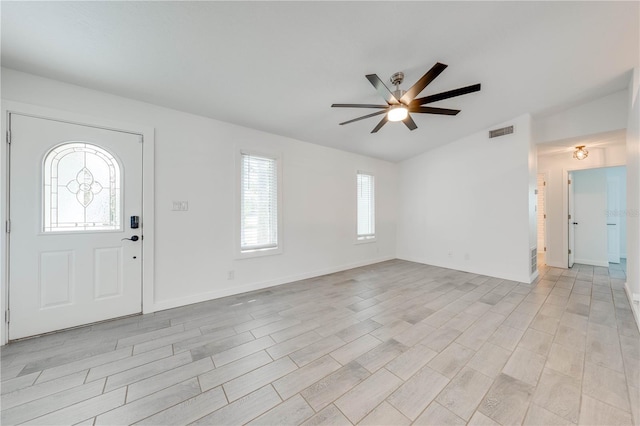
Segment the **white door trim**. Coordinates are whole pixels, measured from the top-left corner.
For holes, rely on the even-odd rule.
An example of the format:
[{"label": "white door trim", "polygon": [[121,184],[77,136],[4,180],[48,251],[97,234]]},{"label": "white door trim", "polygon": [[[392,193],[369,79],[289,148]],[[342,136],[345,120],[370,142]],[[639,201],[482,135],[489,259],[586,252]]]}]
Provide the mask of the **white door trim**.
[{"label": "white door trim", "polygon": [[[7,144],[8,115],[12,113],[65,122],[76,124],[93,126],[109,130],[120,131],[143,135],[143,186],[142,215],[144,223],[144,232],[142,280],[142,313],[149,313],[154,311],[154,247],[155,243],[154,178],[154,155],[155,141],[154,128],[149,126],[111,120],[14,101],[2,100],[2,136],[3,140],[0,146],[0,158],[2,158],[2,173],[0,173],[0,223],[4,229],[8,217],[9,207],[9,160]],[[8,331],[5,313],[8,308],[8,281],[9,249],[6,228],[0,232],[0,305],[2,312],[0,316],[0,344],[5,345],[8,340]]]},{"label": "white door trim", "polygon": [[[544,170],[538,170],[537,175],[543,175],[545,184],[543,188],[544,208],[543,214],[547,215],[548,210],[548,206],[549,194],[548,192],[550,176],[550,171],[546,169]],[[543,251],[545,259],[545,263],[547,262],[549,254],[548,251],[544,250],[548,244],[548,216],[542,220],[544,220],[544,245],[542,248],[538,247],[538,252]]]}]

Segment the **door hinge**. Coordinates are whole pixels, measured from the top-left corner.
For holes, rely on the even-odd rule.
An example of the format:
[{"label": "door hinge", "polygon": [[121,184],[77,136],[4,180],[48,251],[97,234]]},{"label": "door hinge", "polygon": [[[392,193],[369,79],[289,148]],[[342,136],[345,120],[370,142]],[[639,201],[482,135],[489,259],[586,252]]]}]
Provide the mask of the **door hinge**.
[{"label": "door hinge", "polygon": [[547,218],[546,214],[543,214],[543,218],[546,219]]},{"label": "door hinge", "polygon": [[568,217],[568,219],[571,219],[571,214],[569,214]]},{"label": "door hinge", "polygon": [[546,181],[543,181],[543,186],[546,186]]},{"label": "door hinge", "polygon": [[547,250],[547,249],[545,246],[543,251],[546,252]]},{"label": "door hinge", "polygon": [[570,248],[568,251],[568,254],[572,254],[572,252]]},{"label": "door hinge", "polygon": [[12,131],[8,130],[6,132],[6,140],[7,144],[11,144],[11,132]]},{"label": "door hinge", "polygon": [[12,221],[8,220],[6,222],[6,233],[10,233],[11,231],[11,222]]},{"label": "door hinge", "polygon": [[568,184],[571,184],[572,182],[570,178],[568,181]]},{"label": "door hinge", "polygon": [[10,311],[8,308],[5,312],[5,322],[8,323],[10,322]]}]

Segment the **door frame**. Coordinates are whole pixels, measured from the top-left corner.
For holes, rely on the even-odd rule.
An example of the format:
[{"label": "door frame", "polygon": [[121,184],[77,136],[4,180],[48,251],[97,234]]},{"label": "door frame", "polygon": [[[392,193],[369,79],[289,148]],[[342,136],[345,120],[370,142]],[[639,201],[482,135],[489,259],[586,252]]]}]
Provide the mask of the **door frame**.
[{"label": "door frame", "polygon": [[6,315],[9,305],[9,235],[6,231],[6,224],[9,216],[10,152],[8,148],[8,121],[11,113],[81,125],[96,127],[108,130],[139,134],[143,137],[142,158],[142,216],[144,224],[144,244],[142,244],[142,314],[154,312],[154,247],[155,243],[154,179],[155,173],[154,168],[155,132],[154,128],[149,126],[106,119],[19,102],[2,100],[1,112],[3,141],[0,145],[0,154],[2,169],[0,176],[0,223],[4,229],[0,233],[0,305],[2,312],[0,323],[0,346],[8,343],[8,325]]},{"label": "door frame", "polygon": [[568,226],[568,177],[570,172],[602,168],[626,166],[626,163],[614,163],[616,164],[599,165],[595,165],[591,167],[578,167],[569,169],[565,168],[562,169],[562,175],[563,179],[562,184],[562,192],[563,196],[562,201],[563,205],[562,208],[563,220],[562,235],[564,236],[562,239],[563,243],[562,252],[562,264],[564,268],[567,268],[568,262],[568,237],[569,233]]},{"label": "door frame", "polygon": [[[549,185],[550,175],[550,171],[545,169],[546,170],[539,170],[536,175],[543,175],[545,184],[542,189],[543,193],[544,203],[544,210],[543,215],[547,216],[549,197],[548,189]],[[544,244],[542,252],[544,253],[545,263],[546,265],[548,254],[547,250],[548,236],[548,216],[543,219],[544,223]],[[537,210],[540,207],[537,202],[537,197],[536,202]],[[540,247],[537,247],[537,248],[540,253]],[[536,218],[538,212],[536,210]],[[537,237],[536,242],[537,244]]]}]

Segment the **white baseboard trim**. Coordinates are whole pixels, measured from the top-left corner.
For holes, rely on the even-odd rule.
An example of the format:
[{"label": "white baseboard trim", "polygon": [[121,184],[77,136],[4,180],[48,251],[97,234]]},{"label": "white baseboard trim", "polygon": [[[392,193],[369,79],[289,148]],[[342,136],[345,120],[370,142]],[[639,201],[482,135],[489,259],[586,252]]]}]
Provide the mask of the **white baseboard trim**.
[{"label": "white baseboard trim", "polygon": [[631,306],[631,310],[632,310],[635,321],[638,328],[640,331],[640,301],[634,301],[633,294],[630,289],[628,283],[629,282],[625,282],[624,289]]},{"label": "white baseboard trim", "polygon": [[560,268],[564,269],[568,269],[568,267],[566,264],[554,262],[549,262],[545,260],[545,264],[550,267]]},{"label": "white baseboard trim", "polygon": [[148,313],[169,309],[216,299],[280,285],[342,271],[395,259],[393,256],[379,258],[318,270],[311,272],[295,275],[259,282],[251,283],[209,292],[196,294],[181,298],[155,302],[152,308]]},{"label": "white baseboard trim", "polygon": [[574,262],[575,263],[588,265],[602,267],[608,267],[609,265],[608,261],[604,261],[587,259],[578,259],[576,258]]},{"label": "white baseboard trim", "polygon": [[536,271],[532,274],[530,275],[530,279],[529,284],[534,282],[539,276],[539,272],[536,268]]},{"label": "white baseboard trim", "polygon": [[460,265],[453,265],[437,262],[428,261],[410,256],[397,256],[397,259],[409,261],[417,263],[451,269],[486,276],[498,278],[510,281],[525,283],[529,284],[530,282],[526,281],[531,277],[520,277],[510,276],[507,274],[500,274],[490,273],[486,271],[473,270],[468,268],[461,267]]}]

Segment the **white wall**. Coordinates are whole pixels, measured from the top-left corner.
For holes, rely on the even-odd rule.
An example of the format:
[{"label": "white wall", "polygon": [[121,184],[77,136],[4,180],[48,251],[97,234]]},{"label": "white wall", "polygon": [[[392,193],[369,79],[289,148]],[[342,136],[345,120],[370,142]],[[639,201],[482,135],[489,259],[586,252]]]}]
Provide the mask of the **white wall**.
[{"label": "white wall", "polygon": [[600,168],[572,172],[572,182],[574,193],[574,199],[575,203],[572,220],[579,224],[575,226],[575,234],[574,259],[576,263],[608,267],[608,248],[606,211],[607,207],[607,173],[605,168]]},{"label": "white wall", "polygon": [[[397,165],[387,162],[303,142],[67,84],[6,69],[2,69],[2,99],[47,107],[115,121],[155,127],[155,274],[153,306],[145,306],[145,311],[163,309],[371,263],[395,257],[397,189]],[[235,156],[240,147],[283,154],[283,183],[284,253],[279,255],[237,260],[234,253],[235,187]],[[356,218],[355,182],[357,170],[366,170],[376,175],[377,239],[375,243],[355,244]],[[189,212],[172,211],[173,200],[189,202]],[[227,280],[229,270],[235,272],[235,280]]]},{"label": "white wall", "polygon": [[[626,291],[630,300],[636,298],[640,301],[640,105],[640,92],[638,88],[640,81],[640,71],[636,68],[630,85],[629,98],[629,112],[627,130],[627,232],[628,237],[627,244],[627,278]],[[633,301],[632,305],[636,321],[640,328],[640,303]]]},{"label": "white wall", "polygon": [[[531,124],[528,127],[529,131],[528,138],[528,175],[529,179],[528,200],[529,248],[530,252],[536,253],[535,259],[530,257],[529,269],[531,273],[534,261],[535,267],[534,272],[530,274],[530,283],[538,276],[537,265],[538,240],[537,235],[537,196],[536,192],[537,188],[537,148],[534,140],[532,136]],[[530,123],[532,123],[531,118]]]},{"label": "white wall", "polygon": [[535,229],[528,229],[531,219],[530,198],[535,204],[535,171],[529,172],[530,152],[530,115],[524,115],[491,128],[514,124],[515,134],[488,140],[487,129],[402,162],[400,172],[400,206],[398,220],[398,239],[397,254],[399,258],[529,283],[529,249],[532,241],[536,242]]},{"label": "white wall", "polygon": [[618,130],[626,128],[627,124],[626,120],[628,108],[628,90],[625,89],[605,96],[567,109],[542,116],[535,117],[533,125],[533,136],[536,143],[542,143]]},{"label": "white wall", "polygon": [[579,161],[573,158],[572,152],[553,155],[542,155],[538,157],[538,171],[547,173],[548,178],[547,183],[546,213],[547,217],[547,251],[545,255],[546,264],[555,267],[566,268],[568,264],[567,207],[567,171],[590,169],[594,168],[624,165],[626,160],[626,149],[624,143],[603,148],[588,148],[589,156],[584,160]]}]

